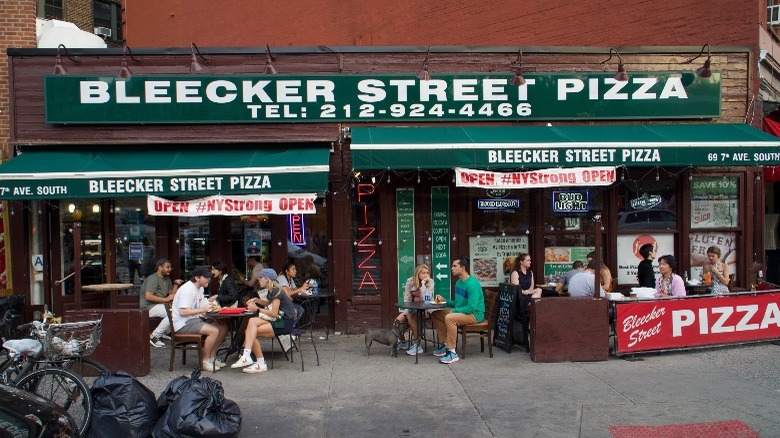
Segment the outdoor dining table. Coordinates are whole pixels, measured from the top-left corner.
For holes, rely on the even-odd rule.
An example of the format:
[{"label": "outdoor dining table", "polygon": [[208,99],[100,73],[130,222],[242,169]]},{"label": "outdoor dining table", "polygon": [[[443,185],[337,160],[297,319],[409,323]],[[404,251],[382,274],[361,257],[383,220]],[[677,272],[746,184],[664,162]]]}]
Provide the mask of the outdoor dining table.
[{"label": "outdoor dining table", "polygon": [[112,308],[112,304],[118,303],[116,296],[118,291],[129,290],[133,288],[133,283],[104,283],[102,284],[81,285],[81,291],[98,292],[105,292],[105,308]]},{"label": "outdoor dining table", "polygon": [[225,352],[224,361],[226,362],[228,357],[235,352],[241,352],[243,348],[243,345],[239,345],[238,331],[241,327],[245,319],[251,317],[256,316],[257,312],[246,311],[239,313],[231,313],[209,312],[205,314],[206,318],[221,321],[227,321],[231,338],[229,347],[220,348],[217,352],[217,356],[223,351]]},{"label": "outdoor dining table", "polygon": [[[421,339],[425,341],[425,351],[427,351],[427,338],[425,332],[425,310],[441,310],[450,306],[446,303],[425,302],[421,301],[419,302],[398,302],[394,305],[402,309],[416,310],[417,314],[417,325],[418,329],[417,332]],[[415,363],[418,363],[419,350],[415,350]],[[436,339],[431,342],[438,342]]]}]

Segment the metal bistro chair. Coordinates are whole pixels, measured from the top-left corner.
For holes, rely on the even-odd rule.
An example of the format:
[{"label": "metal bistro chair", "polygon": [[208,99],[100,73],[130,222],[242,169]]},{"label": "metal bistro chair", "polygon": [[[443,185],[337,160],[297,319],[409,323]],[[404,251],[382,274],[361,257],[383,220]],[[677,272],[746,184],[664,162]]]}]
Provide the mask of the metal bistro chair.
[{"label": "metal bistro chair", "polygon": [[169,371],[173,371],[173,366],[175,358],[175,354],[176,350],[182,350],[182,364],[186,366],[186,350],[197,350],[198,354],[198,365],[202,359],[204,336],[200,334],[179,334],[174,330],[172,314],[171,303],[165,303],[166,311],[171,329],[171,354]]},{"label": "metal bistro chair", "polygon": [[[304,366],[303,355],[299,342],[302,336],[308,332],[316,356],[317,366],[320,366],[318,354],[314,340],[313,331],[313,327],[317,310],[319,306],[319,299],[316,297],[308,297],[299,304],[295,304],[301,314],[294,326],[290,334],[293,344],[293,348],[299,352],[301,364],[301,371],[304,372]],[[271,367],[273,368],[274,339],[271,340]],[[291,347],[289,359],[291,363],[294,363],[294,357]],[[275,337],[281,348],[282,345],[277,334]],[[285,357],[287,358],[286,352]]]},{"label": "metal bistro chair", "polygon": [[485,340],[486,337],[489,351],[489,357],[493,358],[492,347],[492,338],[495,327],[496,317],[498,309],[498,292],[490,290],[484,290],[485,318],[482,323],[459,326],[458,330],[461,337],[461,355],[465,360],[466,354],[466,341],[468,333],[476,333],[480,337],[481,351],[484,352]]}]

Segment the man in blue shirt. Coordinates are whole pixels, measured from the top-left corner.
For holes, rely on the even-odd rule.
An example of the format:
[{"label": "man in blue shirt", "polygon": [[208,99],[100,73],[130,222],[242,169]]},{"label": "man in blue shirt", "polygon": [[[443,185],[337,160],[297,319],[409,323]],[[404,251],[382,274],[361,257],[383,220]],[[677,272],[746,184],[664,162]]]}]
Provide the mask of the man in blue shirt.
[{"label": "man in blue shirt", "polygon": [[469,275],[469,260],[465,257],[460,257],[453,260],[451,267],[452,276],[458,278],[455,287],[455,301],[447,300],[440,295],[436,295],[436,302],[446,302],[453,309],[443,309],[432,313],[431,317],[440,343],[444,342],[444,346],[434,351],[432,355],[440,357],[440,363],[449,364],[459,360],[456,350],[457,332],[459,326],[480,323],[485,319],[485,307],[483,290],[477,279]]}]

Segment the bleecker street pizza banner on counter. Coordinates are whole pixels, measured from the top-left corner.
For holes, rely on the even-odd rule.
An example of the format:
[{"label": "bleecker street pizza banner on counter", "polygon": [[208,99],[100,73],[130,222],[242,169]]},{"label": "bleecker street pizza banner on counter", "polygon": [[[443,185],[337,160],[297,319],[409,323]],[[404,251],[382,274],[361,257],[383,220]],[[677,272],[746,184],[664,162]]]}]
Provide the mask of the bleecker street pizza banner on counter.
[{"label": "bleecker street pizza banner on counter", "polygon": [[459,168],[455,168],[457,187],[480,188],[496,188],[515,189],[555,187],[568,186],[608,186],[616,181],[616,168],[608,166],[595,167],[567,168],[559,168],[511,172],[497,172]]},{"label": "bleecker street pizza banner on counter", "polygon": [[740,293],[723,296],[709,296],[639,301],[617,301],[615,326],[616,338],[616,351],[618,355],[642,352],[753,342],[780,338],[780,292],[772,291]]},{"label": "bleecker street pizza banner on counter", "polygon": [[316,214],[315,200],[317,194],[297,194],[281,195],[269,194],[267,195],[218,195],[184,201],[180,200],[175,201],[151,195],[147,197],[148,214],[154,216],[167,216],[192,217],[218,215],[225,216],[234,216],[272,214]]}]

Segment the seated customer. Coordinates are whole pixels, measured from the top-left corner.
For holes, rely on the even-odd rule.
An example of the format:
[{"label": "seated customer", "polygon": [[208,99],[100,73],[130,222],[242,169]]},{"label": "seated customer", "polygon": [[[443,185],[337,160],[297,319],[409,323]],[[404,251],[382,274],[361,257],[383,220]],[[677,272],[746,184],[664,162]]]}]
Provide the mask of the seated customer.
[{"label": "seated customer", "polygon": [[235,280],[228,274],[226,265],[221,261],[217,261],[212,265],[211,270],[213,277],[219,281],[219,288],[218,293],[209,297],[209,301],[213,302],[216,300],[221,307],[229,307],[234,305],[238,301],[239,295],[238,287]]},{"label": "seated customer", "polygon": [[292,261],[284,265],[281,272],[275,280],[282,289],[286,292],[288,296],[293,297],[300,295],[306,295],[311,287],[311,285],[305,282],[299,287],[295,284],[295,279],[297,275],[297,270],[296,266]]},{"label": "seated customer", "polygon": [[655,287],[655,276],[652,264],[652,262],[655,257],[654,247],[653,244],[648,243],[641,246],[639,252],[643,259],[639,264],[637,274],[638,283],[640,287]]},{"label": "seated customer", "polygon": [[678,266],[676,259],[673,255],[665,255],[659,258],[659,270],[662,274],[657,278],[655,288],[656,290],[655,297],[679,297],[686,296],[686,291],[684,281],[681,276],[677,275],[675,272]]},{"label": "seated customer", "polygon": [[[434,283],[430,276],[430,270],[427,264],[421,264],[416,267],[414,275],[406,280],[403,295],[404,302],[422,302],[427,293],[432,299],[434,292]],[[422,352],[422,347],[419,346],[420,336],[417,325],[416,316],[416,310],[404,309],[396,318],[397,324],[408,323],[410,330],[411,328],[412,338],[408,343],[403,340],[404,333],[401,333],[398,349],[406,347],[408,355],[414,355]]]},{"label": "seated customer", "polygon": [[160,340],[171,331],[166,309],[165,304],[173,301],[176,293],[183,281],[179,279],[172,281],[170,275],[172,269],[171,262],[166,258],[157,259],[155,266],[155,272],[148,276],[142,284],[139,296],[141,308],[149,308],[149,318],[162,318],[160,322],[150,335],[150,345],[161,349],[166,345]]},{"label": "seated customer", "polygon": [[[595,275],[596,265],[595,261],[591,260],[583,271],[573,276],[568,284],[568,292],[571,297],[595,297],[595,285],[596,279]],[[602,285],[600,288],[599,296],[605,296],[605,291]]]},{"label": "seated customer", "polygon": [[[612,287],[613,277],[610,270],[607,266],[603,264],[603,257],[600,272],[600,282],[603,288],[607,292],[612,292]],[[588,263],[593,260],[595,255],[595,251],[592,251],[586,256]]]},{"label": "seated customer", "polygon": [[560,279],[555,289],[558,294],[562,294],[566,289],[569,282],[573,276],[581,272],[585,269],[584,264],[578,260],[572,263],[572,269],[564,274]]},{"label": "seated customer", "polygon": [[208,323],[202,318],[206,313],[213,310],[214,306],[204,298],[203,290],[209,283],[211,279],[211,270],[205,266],[199,266],[192,270],[192,279],[184,284],[175,295],[172,306],[172,316],[175,333],[205,335],[202,362],[202,369],[212,371],[219,371],[225,364],[215,358],[217,348],[224,339],[227,333],[227,328],[224,324]]},{"label": "seated customer", "polygon": [[[294,305],[291,299],[278,285],[273,279],[277,276],[273,269],[265,268],[258,275],[258,284],[261,289],[267,289],[267,301],[259,298],[251,298],[245,304],[250,311],[258,312],[265,317],[254,317],[249,320],[246,328],[243,354],[230,368],[245,368],[241,371],[247,373],[260,373],[268,370],[264,359],[262,349],[258,337],[270,339],[277,335],[290,334],[297,319],[301,308]],[[281,315],[281,320],[272,323],[269,319],[277,319]],[[258,361],[253,362],[251,356],[253,352]],[[274,324],[282,326],[274,329]]]},{"label": "seated customer", "polygon": [[708,263],[703,266],[703,273],[710,273],[711,277],[711,284],[710,293],[715,294],[725,294],[729,292],[729,284],[730,282],[728,265],[720,261],[721,251],[719,247],[715,246],[712,246],[707,249]]}]

